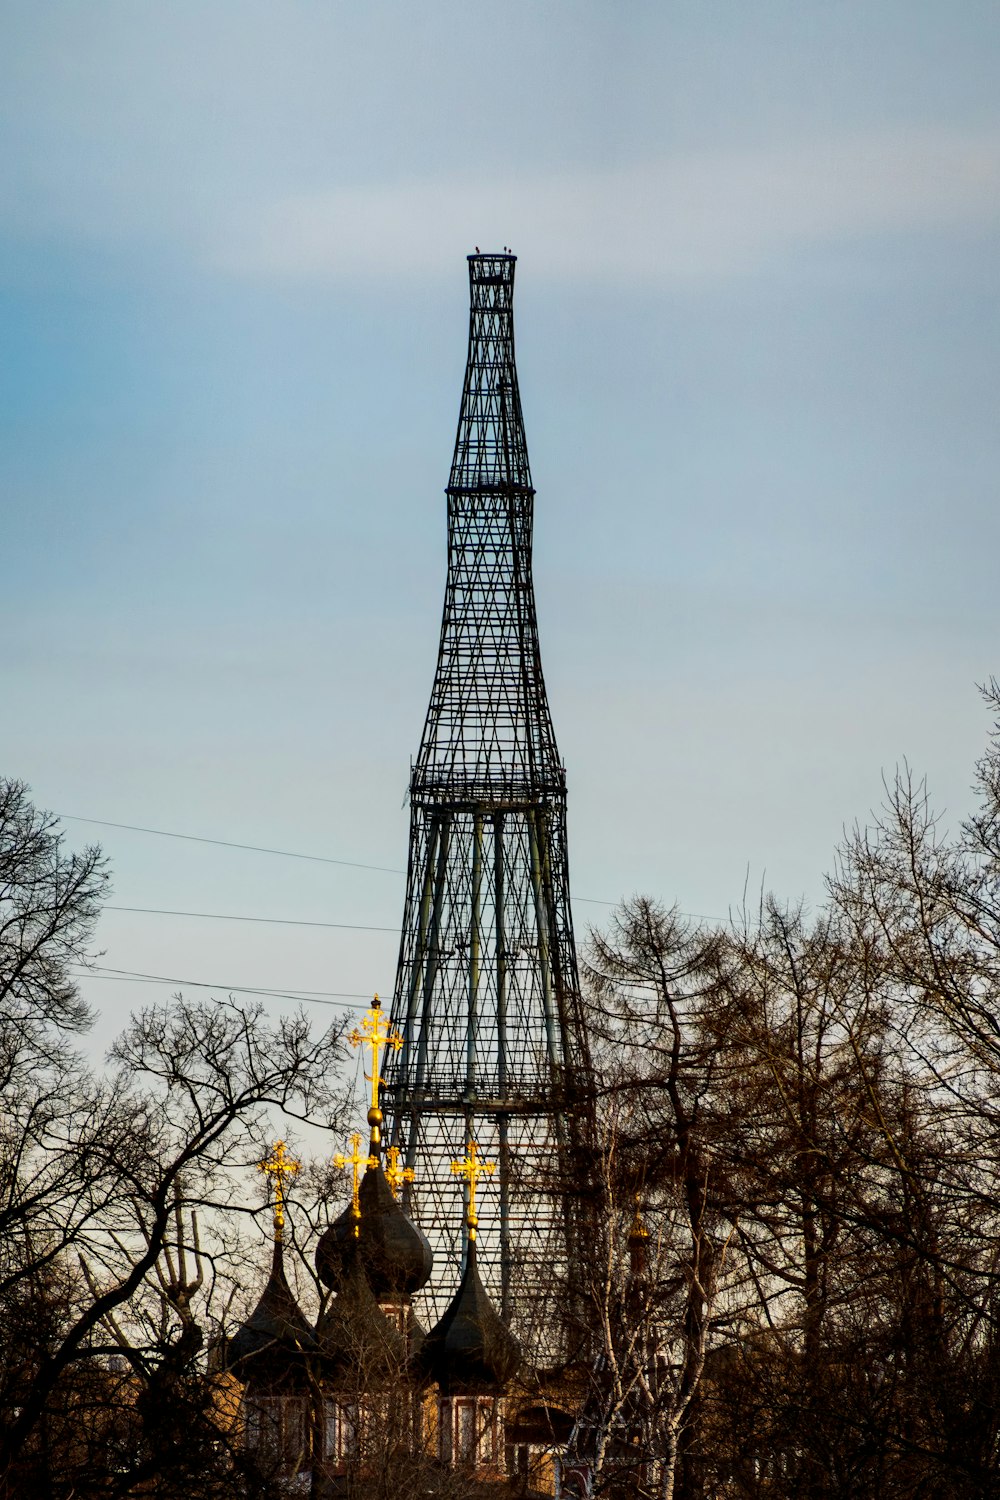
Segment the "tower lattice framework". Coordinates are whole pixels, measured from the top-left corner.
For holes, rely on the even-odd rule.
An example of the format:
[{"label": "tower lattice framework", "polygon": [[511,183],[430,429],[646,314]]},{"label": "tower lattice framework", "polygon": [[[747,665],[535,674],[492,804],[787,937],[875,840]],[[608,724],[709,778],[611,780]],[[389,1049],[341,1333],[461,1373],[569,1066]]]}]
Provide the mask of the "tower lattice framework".
[{"label": "tower lattice framework", "polygon": [[460,1199],[451,1170],[471,1136],[498,1168],[479,1190],[480,1265],[499,1308],[536,1347],[538,1340],[525,1315],[537,1302],[546,1274],[572,1259],[573,1217],[559,1186],[586,1107],[589,1061],[581,1010],[568,877],[565,773],[559,757],[543,680],[531,570],[534,501],[515,365],[513,325],[514,255],[475,254],[469,257],[471,304],[468,355],[455,451],[447,490],[448,570],[438,660],[422,740],[410,781],[411,824],[406,903],[391,1020],[405,1042],[385,1067],[388,1136],[418,1173],[406,1205],[435,1247],[434,1312],[454,1287],[464,1248]]}]

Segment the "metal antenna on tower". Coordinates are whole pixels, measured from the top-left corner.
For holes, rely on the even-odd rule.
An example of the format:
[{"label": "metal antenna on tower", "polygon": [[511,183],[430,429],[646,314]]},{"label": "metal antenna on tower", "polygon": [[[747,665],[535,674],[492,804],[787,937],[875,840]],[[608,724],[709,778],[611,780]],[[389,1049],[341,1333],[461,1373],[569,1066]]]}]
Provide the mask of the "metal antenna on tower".
[{"label": "metal antenna on tower", "polygon": [[486,1280],[506,1318],[531,1303],[543,1266],[564,1268],[572,1257],[572,1227],[563,1196],[553,1190],[585,1115],[590,1066],[581,1009],[568,880],[565,771],[559,758],[542,675],[531,568],[534,501],[514,358],[513,295],[515,256],[477,253],[468,257],[471,299],[468,355],[454,457],[447,489],[448,569],[438,659],[421,745],[410,781],[411,822],[406,902],[391,1023],[404,1042],[384,1063],[387,1137],[411,1166],[420,1155],[419,1183],[405,1190],[407,1208],[434,1244],[436,1302],[451,1292],[464,1247],[450,1210],[450,1163],[473,1137],[499,1168],[481,1190],[479,1247]]}]

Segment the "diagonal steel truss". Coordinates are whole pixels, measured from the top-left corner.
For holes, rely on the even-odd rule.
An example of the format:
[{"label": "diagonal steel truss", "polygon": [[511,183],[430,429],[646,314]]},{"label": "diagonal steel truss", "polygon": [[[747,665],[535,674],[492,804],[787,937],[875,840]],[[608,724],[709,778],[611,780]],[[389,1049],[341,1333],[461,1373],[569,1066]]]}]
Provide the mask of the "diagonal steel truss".
[{"label": "diagonal steel truss", "polygon": [[387,1059],[385,1105],[388,1135],[418,1172],[406,1207],[432,1240],[436,1265],[429,1295],[437,1316],[457,1283],[464,1249],[462,1203],[449,1163],[462,1157],[470,1134],[499,1169],[479,1185],[479,1261],[496,1303],[534,1347],[552,1337],[527,1327],[527,1311],[538,1306],[544,1268],[564,1268],[572,1254],[573,1223],[557,1186],[581,1128],[590,1069],[581,1011],[568,879],[565,773],[558,754],[542,673],[531,571],[533,494],[514,358],[513,317],[514,255],[469,256],[471,303],[468,357],[454,457],[448,487],[448,570],[438,660],[422,741],[410,782],[411,825],[407,889],[392,1021],[405,1040],[400,1053]]}]

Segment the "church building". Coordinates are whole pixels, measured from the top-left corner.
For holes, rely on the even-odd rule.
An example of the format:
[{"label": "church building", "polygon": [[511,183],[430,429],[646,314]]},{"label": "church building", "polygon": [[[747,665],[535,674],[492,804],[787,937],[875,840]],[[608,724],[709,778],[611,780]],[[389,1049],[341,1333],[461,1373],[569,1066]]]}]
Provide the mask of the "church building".
[{"label": "church building", "polygon": [[365,1475],[396,1473],[402,1496],[419,1475],[423,1494],[557,1493],[558,1463],[553,1450],[565,1436],[569,1417],[556,1409],[556,1432],[538,1425],[542,1408],[528,1397],[523,1352],[484,1286],[478,1263],[476,1191],[480,1179],[494,1172],[470,1139],[463,1159],[453,1163],[453,1175],[463,1183],[467,1250],[462,1276],[443,1315],[428,1332],[416,1318],[411,1300],[429,1281],[434,1259],[426,1236],[403,1211],[396,1196],[406,1173],[393,1150],[387,1167],[382,1162],[379,1050],[393,1040],[377,998],[362,1023],[372,1059],[368,1152],[356,1132],[350,1154],[334,1157],[335,1164],[353,1170],[352,1200],[319,1238],[314,1253],[316,1276],[324,1291],[318,1319],[310,1323],[292,1292],[285,1270],[286,1185],[300,1168],[279,1141],[261,1167],[273,1184],[274,1236],[270,1275],[254,1310],[225,1347],[225,1368],[241,1383],[240,1442],[274,1470],[284,1489],[326,1500],[365,1492]]}]

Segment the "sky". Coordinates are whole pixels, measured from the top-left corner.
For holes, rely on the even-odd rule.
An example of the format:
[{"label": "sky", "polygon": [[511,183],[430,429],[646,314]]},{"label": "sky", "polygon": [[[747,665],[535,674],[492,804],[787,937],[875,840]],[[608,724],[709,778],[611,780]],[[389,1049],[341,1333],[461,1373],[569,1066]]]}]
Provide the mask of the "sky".
[{"label": "sky", "polygon": [[[444,581],[446,484],[466,353],[468,252],[510,244],[517,253],[518,367],[536,494],[535,580],[546,680],[569,783],[571,873],[579,938],[636,891],[715,920],[765,889],[817,906],[844,827],[868,820],[897,764],[909,762],[951,824],[971,809],[973,767],[990,727],[975,685],[999,670],[1000,8],[977,0],[679,0],[382,3],[6,0],[0,6],[0,626],[0,773],[28,781],[38,804],[62,815],[68,845],[100,840],[113,864],[113,908],[99,922],[99,974],[83,979],[103,1046],[134,1010],[180,989],[264,988],[273,1015],[304,991],[319,1021],[393,988],[407,843],[406,785],[431,686]],[[310,861],[106,826],[119,823],[317,857]]]}]

